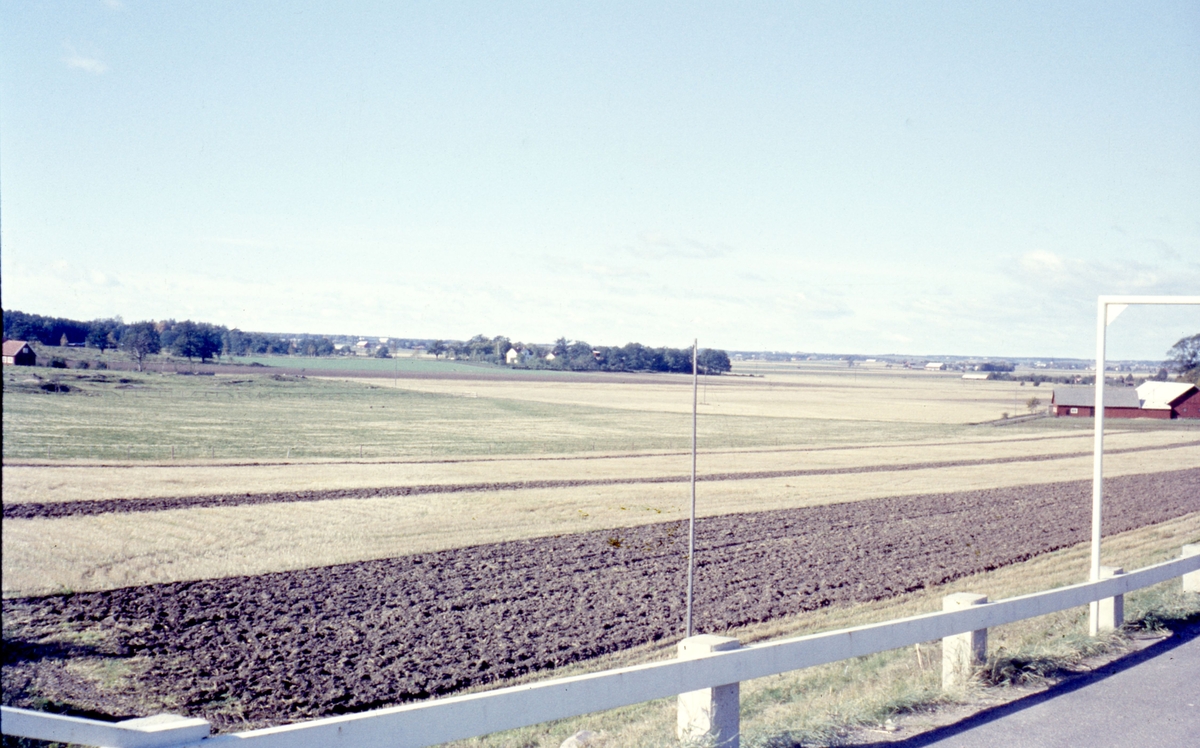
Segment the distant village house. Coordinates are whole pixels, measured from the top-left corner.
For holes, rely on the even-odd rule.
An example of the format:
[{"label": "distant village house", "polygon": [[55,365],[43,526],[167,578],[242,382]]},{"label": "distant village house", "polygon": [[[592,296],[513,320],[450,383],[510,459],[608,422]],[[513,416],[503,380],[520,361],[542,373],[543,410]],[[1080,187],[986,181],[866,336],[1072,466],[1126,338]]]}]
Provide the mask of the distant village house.
[{"label": "distant village house", "polygon": [[26,341],[9,340],[3,342],[3,365],[36,366],[36,354]]}]

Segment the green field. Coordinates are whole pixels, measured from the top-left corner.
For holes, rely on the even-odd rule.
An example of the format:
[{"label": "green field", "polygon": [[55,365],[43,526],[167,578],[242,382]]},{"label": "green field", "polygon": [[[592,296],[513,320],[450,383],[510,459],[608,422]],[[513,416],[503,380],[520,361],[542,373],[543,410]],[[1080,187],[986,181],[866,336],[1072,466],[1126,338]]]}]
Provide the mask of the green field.
[{"label": "green field", "polygon": [[[345,372],[349,374],[369,373],[376,376],[385,376],[390,373],[411,374],[424,374],[482,373],[494,376],[562,376],[570,373],[553,370],[516,369],[477,362],[467,362],[413,356],[404,351],[396,357],[384,359],[361,356],[327,356],[321,357],[274,355],[263,355],[219,358],[208,363],[260,366],[299,371]],[[40,365],[46,365],[54,358],[63,358],[72,370],[81,361],[93,369],[102,362],[122,368],[133,365],[133,359],[124,352],[111,350],[102,353],[94,348],[75,348],[34,345]],[[159,372],[189,369],[194,362],[165,353],[148,356],[143,363],[144,370]]]},{"label": "green field", "polygon": [[367,357],[351,357],[332,356],[328,357],[264,356],[236,357],[231,358],[233,363],[250,365],[255,364],[291,370],[343,371],[349,374],[367,372],[380,376],[395,372],[409,374],[466,373],[513,374],[544,373],[510,369],[497,366],[402,356],[386,359]]},{"label": "green field", "polygon": [[[690,417],[685,414],[475,397],[466,381],[460,394],[433,394],[393,388],[385,378],[362,382],[307,379],[249,368],[247,376],[189,376],[105,371],[9,370],[4,375],[3,458],[77,458],[155,460],[178,458],[254,459],[367,457],[376,458],[450,457],[495,454],[564,454],[687,449],[690,445]],[[700,447],[705,449],[794,445],[818,446],[848,442],[967,437],[988,427],[743,416],[704,416],[700,421]],[[55,377],[71,391],[47,393],[30,375],[35,371],[42,377]]]}]

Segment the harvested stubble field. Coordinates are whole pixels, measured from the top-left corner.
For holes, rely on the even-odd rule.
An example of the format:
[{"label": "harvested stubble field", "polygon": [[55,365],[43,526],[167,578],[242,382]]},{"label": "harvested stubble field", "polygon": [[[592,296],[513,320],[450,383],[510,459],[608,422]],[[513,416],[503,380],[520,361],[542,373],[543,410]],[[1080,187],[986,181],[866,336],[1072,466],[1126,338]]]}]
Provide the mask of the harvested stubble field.
[{"label": "harvested stubble field", "polygon": [[[353,480],[321,478],[329,466],[27,467],[5,467],[4,595],[29,595],[269,572],[443,550],[468,545],[647,524],[685,517],[687,459],[677,455],[574,460],[503,461],[349,466],[362,473]],[[922,453],[918,447],[708,455],[701,462],[730,472],[706,473],[698,489],[702,517],[912,494],[1021,486],[1089,476],[1091,461],[1073,438],[934,446],[929,448],[937,466],[914,466],[904,455]],[[1114,441],[1106,466],[1110,476],[1200,466],[1200,449],[1189,441],[1147,439],[1148,434]],[[455,483],[453,479],[488,477],[492,482]],[[240,484],[261,490],[231,493]],[[974,451],[997,456],[971,460]]]},{"label": "harvested stubble field", "polygon": [[[563,665],[677,635],[681,625],[686,532],[682,521],[625,529],[477,546],[391,559],[262,575],[5,600],[5,703],[29,705],[32,694],[90,712],[123,717],[157,704],[208,718],[224,730],[366,709],[454,691]],[[914,496],[709,518],[699,524],[697,559],[698,629],[716,632],[814,609],[880,600],[1023,560],[1080,542],[1088,536],[1090,486],[1085,480],[1039,487]],[[1107,535],[1196,513],[1200,469],[1112,479],[1108,485]],[[58,665],[63,657],[91,657],[136,667],[137,678],[106,692]]]}]

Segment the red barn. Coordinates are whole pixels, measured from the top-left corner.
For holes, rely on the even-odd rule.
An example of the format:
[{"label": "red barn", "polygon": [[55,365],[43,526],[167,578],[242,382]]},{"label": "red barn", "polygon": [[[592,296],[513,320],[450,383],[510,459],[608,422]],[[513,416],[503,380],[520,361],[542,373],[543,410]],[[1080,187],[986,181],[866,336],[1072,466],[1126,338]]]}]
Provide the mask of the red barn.
[{"label": "red barn", "polygon": [[26,341],[9,340],[3,342],[2,360],[4,365],[36,366],[36,354]]},{"label": "red barn", "polygon": [[1137,391],[1141,406],[1148,416],[1167,419],[1184,418],[1200,418],[1200,389],[1189,383],[1147,381],[1138,387]]},{"label": "red barn", "polygon": [[[1090,385],[1080,387],[1066,387],[1054,389],[1051,402],[1051,413],[1056,416],[1093,417],[1095,413],[1095,388]],[[1143,417],[1147,415],[1141,410],[1138,394],[1133,388],[1106,387],[1104,392],[1105,410],[1105,418],[1132,418]]]}]

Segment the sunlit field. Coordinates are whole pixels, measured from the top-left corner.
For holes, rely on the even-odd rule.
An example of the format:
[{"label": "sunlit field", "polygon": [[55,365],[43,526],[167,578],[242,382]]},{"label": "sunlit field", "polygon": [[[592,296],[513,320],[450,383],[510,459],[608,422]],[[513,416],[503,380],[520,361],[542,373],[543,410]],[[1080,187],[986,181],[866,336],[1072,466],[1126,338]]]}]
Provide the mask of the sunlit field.
[{"label": "sunlit field", "polygon": [[[328,379],[249,366],[245,375],[190,376],[106,371],[5,370],[3,501],[6,505],[168,497],[372,490],[374,495],[290,503],[185,507],[159,511],[6,520],[3,527],[5,596],[269,572],[439,550],[490,542],[652,523],[686,516],[692,386],[689,377],[514,379],[503,373],[491,379]],[[1003,382],[965,382],[956,376],[924,372],[841,370],[827,364],[737,368],[754,376],[706,377],[700,388],[698,512],[707,516],[923,493],[971,490],[1087,478],[1091,468],[1091,430],[1079,419],[1004,420],[1002,409],[1030,392],[1048,402],[1051,390]],[[1113,476],[1200,466],[1200,429],[1191,424],[1123,421],[1110,424],[1106,473]],[[425,361],[441,375],[455,372],[455,363]],[[54,375],[69,392],[46,391],[43,385]]]}]

